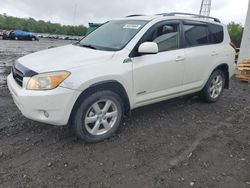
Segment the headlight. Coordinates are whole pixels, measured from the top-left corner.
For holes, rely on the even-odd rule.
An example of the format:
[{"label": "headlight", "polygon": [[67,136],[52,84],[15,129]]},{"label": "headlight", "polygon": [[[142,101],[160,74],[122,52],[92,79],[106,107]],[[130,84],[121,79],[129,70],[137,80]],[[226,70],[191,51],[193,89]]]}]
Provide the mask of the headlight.
[{"label": "headlight", "polygon": [[54,72],[42,73],[34,76],[29,79],[26,89],[29,90],[50,90],[55,88],[59,86],[70,74],[70,72],[64,71],[57,71],[59,72]]}]

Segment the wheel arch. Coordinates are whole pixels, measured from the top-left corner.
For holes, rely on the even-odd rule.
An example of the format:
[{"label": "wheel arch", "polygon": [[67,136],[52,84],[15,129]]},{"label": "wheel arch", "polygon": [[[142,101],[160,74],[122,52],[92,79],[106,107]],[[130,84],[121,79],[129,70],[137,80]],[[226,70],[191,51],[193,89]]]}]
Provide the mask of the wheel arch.
[{"label": "wheel arch", "polygon": [[125,89],[122,84],[117,81],[113,80],[106,80],[108,81],[104,81],[93,84],[86,89],[80,94],[75,103],[71,112],[70,117],[70,121],[72,118],[72,116],[76,111],[80,105],[82,100],[93,93],[99,91],[105,90],[109,90],[114,92],[118,94],[121,98],[124,103],[124,110],[125,114],[128,114],[130,111],[130,103],[129,98]]},{"label": "wheel arch", "polygon": [[224,63],[219,65],[213,70],[214,73],[214,71],[219,69],[220,70],[223,72],[224,72],[225,76],[225,89],[229,89],[229,68],[228,64]]}]

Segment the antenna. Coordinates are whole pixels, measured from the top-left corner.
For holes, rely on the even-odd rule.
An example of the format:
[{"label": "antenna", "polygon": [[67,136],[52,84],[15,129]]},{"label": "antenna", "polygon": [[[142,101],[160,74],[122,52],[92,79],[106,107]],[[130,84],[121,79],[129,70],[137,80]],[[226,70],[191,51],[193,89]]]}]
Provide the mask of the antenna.
[{"label": "antenna", "polygon": [[210,16],[211,4],[211,0],[202,0],[202,1],[200,9],[199,15],[206,16]]}]

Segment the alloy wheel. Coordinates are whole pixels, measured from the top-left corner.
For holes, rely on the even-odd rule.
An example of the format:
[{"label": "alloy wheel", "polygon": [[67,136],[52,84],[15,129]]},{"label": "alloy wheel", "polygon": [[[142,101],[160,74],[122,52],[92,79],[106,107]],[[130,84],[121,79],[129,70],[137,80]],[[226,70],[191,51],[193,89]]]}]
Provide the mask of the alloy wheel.
[{"label": "alloy wheel", "polygon": [[214,77],[212,81],[209,89],[209,93],[211,98],[215,99],[219,97],[223,89],[223,79],[221,75],[218,75]]},{"label": "alloy wheel", "polygon": [[97,135],[102,135],[106,133],[110,130],[112,129],[112,128],[115,124],[118,118],[118,109],[116,105],[112,100],[108,99],[103,99],[94,103],[87,111],[84,122],[86,130],[91,134],[96,136]]}]

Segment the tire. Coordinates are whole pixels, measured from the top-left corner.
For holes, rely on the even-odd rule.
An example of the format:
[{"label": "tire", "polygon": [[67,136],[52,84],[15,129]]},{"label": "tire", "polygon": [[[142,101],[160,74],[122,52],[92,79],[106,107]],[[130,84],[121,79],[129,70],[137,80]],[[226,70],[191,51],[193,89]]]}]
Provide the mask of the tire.
[{"label": "tire", "polygon": [[123,103],[119,95],[111,91],[105,90],[107,91],[98,91],[89,95],[85,98],[82,99],[78,106],[78,107],[72,115],[72,119],[71,123],[73,130],[77,137],[84,141],[88,143],[94,143],[102,141],[112,136],[116,132],[119,127],[124,112]]},{"label": "tire", "polygon": [[213,103],[217,102],[222,95],[225,87],[225,73],[222,71],[218,69],[211,74],[211,75],[202,91],[200,93],[200,98],[205,102],[209,103]]},{"label": "tire", "polygon": [[16,40],[19,40],[19,38],[17,37],[13,38]]}]

